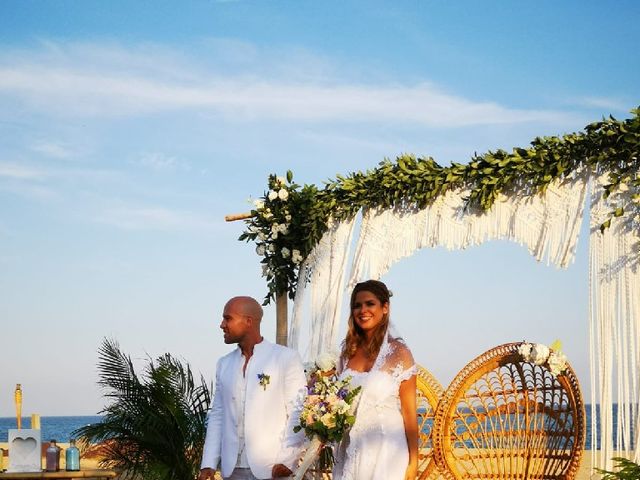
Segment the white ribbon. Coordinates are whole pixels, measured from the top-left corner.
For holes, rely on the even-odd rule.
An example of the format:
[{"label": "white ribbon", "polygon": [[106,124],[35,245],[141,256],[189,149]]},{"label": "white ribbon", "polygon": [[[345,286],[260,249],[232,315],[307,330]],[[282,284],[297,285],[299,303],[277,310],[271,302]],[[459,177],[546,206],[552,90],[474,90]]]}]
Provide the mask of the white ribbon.
[{"label": "white ribbon", "polygon": [[310,442],[308,447],[298,468],[295,473],[294,480],[302,480],[305,474],[314,462],[318,459],[322,443],[316,436]]}]

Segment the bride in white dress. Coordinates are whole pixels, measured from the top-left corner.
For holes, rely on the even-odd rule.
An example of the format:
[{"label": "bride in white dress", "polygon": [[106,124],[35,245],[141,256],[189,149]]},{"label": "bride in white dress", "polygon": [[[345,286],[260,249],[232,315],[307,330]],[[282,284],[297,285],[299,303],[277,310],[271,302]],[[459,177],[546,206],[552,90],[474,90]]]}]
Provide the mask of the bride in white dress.
[{"label": "bride in white dress", "polygon": [[415,480],[417,473],[418,449],[418,433],[416,407],[416,375],[417,369],[410,351],[402,339],[394,335],[389,324],[389,303],[390,293],[385,284],[374,279],[356,285],[351,296],[351,310],[347,335],[344,341],[339,366],[341,376],[352,376],[352,386],[362,386],[356,409],[356,421],[337,449],[333,480]]}]

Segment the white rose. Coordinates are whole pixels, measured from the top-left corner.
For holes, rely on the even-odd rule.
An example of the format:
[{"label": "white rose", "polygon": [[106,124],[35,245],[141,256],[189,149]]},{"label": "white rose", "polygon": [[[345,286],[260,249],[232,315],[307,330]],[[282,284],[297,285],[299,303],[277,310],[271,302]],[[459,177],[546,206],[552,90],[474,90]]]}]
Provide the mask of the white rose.
[{"label": "white rose", "polygon": [[269,244],[267,247],[267,252],[270,253],[274,253],[275,251],[275,246],[273,244]]},{"label": "white rose", "polygon": [[295,249],[294,249],[292,253],[292,262],[297,265],[298,264],[302,262],[303,258],[301,255],[299,250]]},{"label": "white rose", "polygon": [[268,210],[263,213],[263,217],[266,219],[269,219],[273,217],[273,214],[267,209]]},{"label": "white rose", "polygon": [[285,216],[285,220],[288,222],[290,222],[292,218],[292,216],[288,214],[286,215]]},{"label": "white rose", "polygon": [[274,190],[270,190],[268,194],[268,199],[271,200],[275,200],[277,197],[278,199],[278,192],[277,192]]},{"label": "white rose", "polygon": [[327,372],[336,368],[336,358],[334,354],[330,352],[323,352],[316,358],[315,362],[318,367],[320,371]]},{"label": "white rose", "polygon": [[286,184],[287,181],[285,177],[279,176],[277,178],[277,182],[282,185]]},{"label": "white rose", "polygon": [[559,352],[550,352],[548,359],[548,365],[551,372],[555,377],[560,374],[566,369],[567,365],[567,358],[563,353]]},{"label": "white rose", "polygon": [[271,231],[274,232],[278,232],[280,228],[280,225],[278,223],[274,223],[271,227]]},{"label": "white rose", "polygon": [[276,240],[278,237],[278,232],[276,231],[277,232],[272,232],[272,235],[271,236],[273,240]]},{"label": "white rose", "polygon": [[350,408],[350,405],[345,401],[341,399],[333,406],[335,412],[339,414],[343,414],[348,412]]},{"label": "white rose", "polygon": [[280,230],[281,233],[285,235],[288,233],[288,229],[286,225],[284,224],[282,224]]},{"label": "white rose", "polygon": [[528,343],[522,343],[518,348],[518,352],[522,357],[524,361],[530,361],[531,359],[530,357],[532,348],[532,344]]},{"label": "white rose", "polygon": [[256,253],[261,256],[264,256],[265,254],[265,246],[261,244],[256,247]]},{"label": "white rose", "polygon": [[328,428],[332,428],[336,426],[336,423],[334,415],[328,412],[323,415],[320,419],[323,425],[324,425]]},{"label": "white rose", "polygon": [[547,360],[549,356],[550,350],[546,345],[540,344],[535,344],[532,349],[531,354],[531,360],[534,364],[539,365],[544,364]]},{"label": "white rose", "polygon": [[258,238],[262,241],[264,241],[268,238],[267,237],[263,232],[259,232],[258,234]]},{"label": "white rose", "polygon": [[253,202],[256,209],[260,210],[260,209],[264,208],[264,201],[260,199],[257,199]]},{"label": "white rose", "polygon": [[285,188],[281,188],[277,194],[278,197],[283,201],[287,200],[289,193]]},{"label": "white rose", "polygon": [[287,247],[283,247],[281,250],[282,257],[286,259],[287,258],[289,257],[291,252],[290,251]]},{"label": "white rose", "polygon": [[262,276],[265,277],[270,273],[270,269],[268,265],[263,265],[262,268]]}]

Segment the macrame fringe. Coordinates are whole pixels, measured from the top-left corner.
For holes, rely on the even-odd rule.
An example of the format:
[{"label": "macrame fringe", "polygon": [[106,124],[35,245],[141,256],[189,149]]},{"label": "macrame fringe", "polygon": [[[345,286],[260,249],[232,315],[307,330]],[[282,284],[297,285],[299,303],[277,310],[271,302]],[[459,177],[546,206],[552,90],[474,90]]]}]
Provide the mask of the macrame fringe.
[{"label": "macrame fringe", "polygon": [[[421,248],[443,246],[449,249],[461,249],[493,239],[509,239],[524,245],[537,260],[565,268],[573,261],[587,192],[588,172],[577,172],[572,179],[550,184],[544,194],[499,198],[490,211],[477,215],[465,211],[466,191],[449,192],[424,209],[417,211],[398,208],[390,210],[369,209],[364,211],[348,284],[350,286],[365,278],[380,278],[395,262],[414,253]],[[591,221],[589,266],[589,336],[591,388],[592,466],[611,469],[613,456],[624,456],[640,462],[640,284],[639,233],[621,220],[612,222],[611,228],[601,235],[600,226],[615,209],[615,198],[604,199],[602,194],[607,178],[596,178],[591,197]],[[298,348],[306,291],[311,289],[310,339],[306,358],[313,358],[322,351],[334,348],[340,319],[346,271],[355,220],[332,225],[302,266],[288,343]],[[617,423],[613,421],[614,404],[617,404]]]},{"label": "macrame fringe", "polygon": [[[591,365],[592,443],[594,451],[600,438],[600,449],[592,457],[592,467],[612,469],[612,457],[623,456],[638,462],[640,458],[640,430],[639,399],[640,351],[638,341],[640,334],[640,270],[639,247],[640,237],[631,224],[632,219],[613,221],[610,228],[601,233],[600,226],[616,208],[624,191],[605,199],[603,186],[610,182],[606,174],[595,179],[591,195],[590,248],[590,347]],[[595,405],[599,405],[599,420],[596,416]]]},{"label": "macrame fringe", "polygon": [[346,222],[336,223],[330,220],[329,227],[318,244],[307,258],[301,267],[292,316],[288,345],[299,350],[300,331],[303,325],[305,299],[307,290],[311,290],[310,340],[303,357],[307,359],[314,359],[323,351],[336,344],[337,340],[338,327],[341,319],[342,298],[345,290],[344,281],[346,266],[349,256],[355,222],[355,217]]}]

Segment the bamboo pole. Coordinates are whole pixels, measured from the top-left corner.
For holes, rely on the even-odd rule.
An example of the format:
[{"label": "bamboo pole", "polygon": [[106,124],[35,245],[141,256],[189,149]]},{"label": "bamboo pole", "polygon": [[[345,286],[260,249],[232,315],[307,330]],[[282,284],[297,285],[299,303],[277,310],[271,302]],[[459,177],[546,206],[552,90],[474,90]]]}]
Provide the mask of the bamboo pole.
[{"label": "bamboo pole", "polygon": [[276,318],[277,322],[276,329],[276,343],[280,345],[287,346],[288,330],[288,305],[287,292],[276,295]]},{"label": "bamboo pole", "polygon": [[225,221],[229,222],[233,221],[242,220],[249,218],[252,216],[250,212],[248,213],[230,214],[225,216]]},{"label": "bamboo pole", "polygon": [[[280,345],[286,346],[288,337],[288,305],[287,292],[276,295],[276,343]],[[229,222],[233,221],[242,220],[252,217],[251,213],[241,213],[239,214],[230,214],[225,216],[225,221]]]}]

